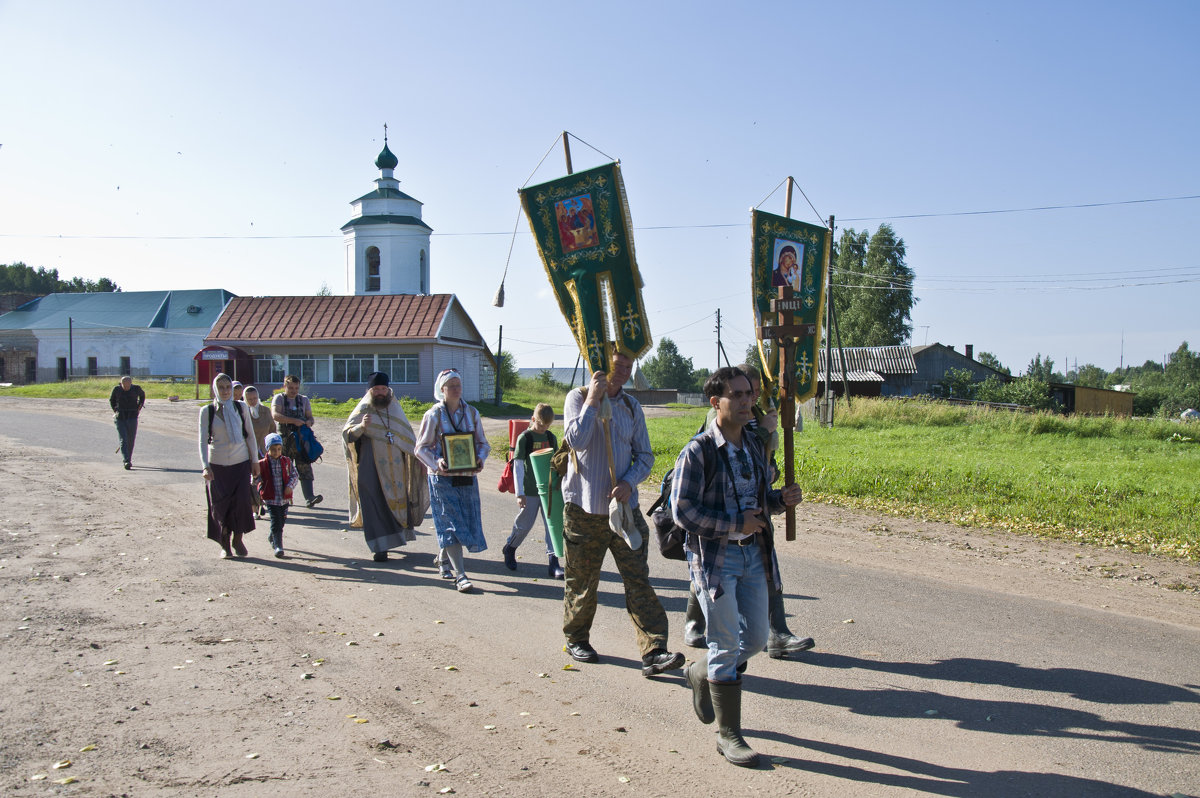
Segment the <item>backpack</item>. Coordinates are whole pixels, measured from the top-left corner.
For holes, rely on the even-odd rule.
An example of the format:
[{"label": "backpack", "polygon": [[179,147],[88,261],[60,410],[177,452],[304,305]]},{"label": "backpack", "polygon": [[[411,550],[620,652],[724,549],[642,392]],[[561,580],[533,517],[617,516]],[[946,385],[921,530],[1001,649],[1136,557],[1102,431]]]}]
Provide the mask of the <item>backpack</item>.
[{"label": "backpack", "polygon": [[311,429],[308,425],[294,426],[292,433],[295,439],[297,455],[303,461],[309,463],[316,462],[322,455],[324,450]]},{"label": "backpack", "polygon": [[[646,511],[646,515],[651,519],[660,552],[664,558],[676,560],[685,560],[684,545],[688,531],[677,524],[673,516],[670,500],[674,467],[664,475],[660,489],[660,495]],[[710,437],[697,433],[693,440],[699,439],[704,452],[704,477],[706,490],[715,477],[716,463],[716,449]]]},{"label": "backpack", "polygon": [[[212,434],[213,422],[215,415],[215,405],[210,403],[208,406],[208,443],[212,443],[213,438]],[[243,441],[247,436],[244,424],[245,420],[242,408],[242,402],[235,400],[234,405],[238,413],[239,419],[242,423],[239,426],[242,432]]]},{"label": "backpack", "polygon": [[[567,443],[565,439],[565,428],[564,431],[564,438],[551,458],[551,466],[561,477],[565,478],[567,473],[569,462],[575,459],[574,451]],[[628,394],[623,393],[622,397],[632,416],[633,408],[632,402]],[[587,395],[587,388],[580,388],[581,393],[585,400]]]}]

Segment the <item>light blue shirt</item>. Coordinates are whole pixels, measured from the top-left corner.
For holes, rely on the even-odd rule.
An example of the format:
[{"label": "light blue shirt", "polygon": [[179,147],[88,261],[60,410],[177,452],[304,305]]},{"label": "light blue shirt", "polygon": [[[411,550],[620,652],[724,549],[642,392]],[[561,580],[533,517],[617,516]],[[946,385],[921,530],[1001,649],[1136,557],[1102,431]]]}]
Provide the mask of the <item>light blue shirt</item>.
[{"label": "light blue shirt", "polygon": [[[607,515],[613,483],[610,475],[607,445],[598,409],[584,405],[584,391],[580,389],[569,392],[564,407],[564,439],[574,451],[562,484],[563,499],[592,514]],[[612,408],[611,435],[616,479],[627,483],[634,489],[628,504],[636,509],[638,505],[638,485],[649,476],[654,462],[643,411],[636,399],[622,391],[609,399]]]}]

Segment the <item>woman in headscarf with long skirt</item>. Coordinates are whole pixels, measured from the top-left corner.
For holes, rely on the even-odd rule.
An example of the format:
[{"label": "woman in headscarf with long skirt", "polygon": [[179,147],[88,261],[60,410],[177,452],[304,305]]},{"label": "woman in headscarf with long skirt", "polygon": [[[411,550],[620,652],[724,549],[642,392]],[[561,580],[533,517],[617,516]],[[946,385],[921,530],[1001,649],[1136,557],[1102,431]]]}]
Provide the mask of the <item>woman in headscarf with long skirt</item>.
[{"label": "woman in headscarf with long skirt", "polygon": [[[436,402],[424,415],[416,442],[416,454],[429,471],[430,504],[440,551],[437,559],[443,579],[454,580],[458,592],[471,592],[472,585],[465,572],[463,549],[476,553],[486,550],[487,546],[482,525],[477,477],[490,450],[478,411],[462,400],[462,378],[456,370],[446,369],[439,374],[435,382],[434,395]],[[450,472],[444,436],[470,432],[474,444],[475,468]]]},{"label": "woman in headscarf with long skirt", "polygon": [[243,540],[243,534],[255,530],[251,478],[258,475],[257,443],[248,407],[233,398],[233,384],[230,376],[221,373],[212,381],[213,401],[199,409],[198,437],[208,508],[207,537],[219,543],[223,558],[248,556]]}]

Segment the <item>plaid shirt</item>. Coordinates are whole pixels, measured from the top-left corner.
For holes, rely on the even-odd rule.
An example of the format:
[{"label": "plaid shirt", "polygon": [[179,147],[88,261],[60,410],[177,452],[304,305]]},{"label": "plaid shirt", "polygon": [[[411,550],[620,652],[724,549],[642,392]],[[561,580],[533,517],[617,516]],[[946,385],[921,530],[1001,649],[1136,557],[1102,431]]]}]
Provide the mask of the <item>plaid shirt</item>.
[{"label": "plaid shirt", "polygon": [[[733,477],[728,468],[728,457],[720,454],[722,448],[729,454],[729,445],[718,426],[714,425],[693,438],[682,450],[675,463],[670,501],[675,522],[688,532],[685,545],[692,580],[715,600],[724,592],[720,580],[730,533],[736,532],[742,523]],[[779,490],[769,488],[775,477],[774,465],[766,460],[761,442],[756,435],[743,431],[742,449],[750,455],[753,471],[758,483],[758,506],[771,514],[782,512],[784,507]],[[759,535],[770,580],[781,589],[770,523]],[[706,464],[713,475],[711,483],[705,484],[706,456],[715,458],[716,462]]]}]

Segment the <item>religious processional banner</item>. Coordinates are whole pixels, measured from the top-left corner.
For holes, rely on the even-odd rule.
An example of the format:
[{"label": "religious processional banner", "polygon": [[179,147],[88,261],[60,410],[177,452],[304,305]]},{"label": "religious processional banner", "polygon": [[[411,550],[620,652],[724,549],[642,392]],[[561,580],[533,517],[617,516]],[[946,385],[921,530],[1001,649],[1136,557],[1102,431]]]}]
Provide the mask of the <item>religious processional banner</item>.
[{"label": "religious processional banner", "polygon": [[[760,211],[752,210],[752,299],[757,329],[761,331],[765,323],[777,325],[779,316],[771,308],[771,300],[782,299],[783,287],[792,288],[792,299],[787,306],[792,312],[792,326],[812,326],[812,334],[799,335],[792,366],[796,380],[794,396],[796,401],[805,401],[816,393],[818,352],[827,276],[824,270],[830,239],[827,228]],[[777,393],[779,386],[781,341],[775,340],[768,359],[760,336],[760,352],[764,354],[764,382],[772,382],[771,393]]]},{"label": "religious processional banner", "polygon": [[635,360],[649,351],[652,344],[641,293],[642,282],[635,259],[631,221],[619,164],[611,163],[518,191],[547,274],[561,310],[571,328],[581,352],[592,370],[608,371],[613,348]]}]

